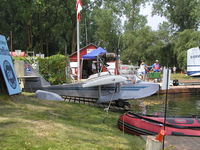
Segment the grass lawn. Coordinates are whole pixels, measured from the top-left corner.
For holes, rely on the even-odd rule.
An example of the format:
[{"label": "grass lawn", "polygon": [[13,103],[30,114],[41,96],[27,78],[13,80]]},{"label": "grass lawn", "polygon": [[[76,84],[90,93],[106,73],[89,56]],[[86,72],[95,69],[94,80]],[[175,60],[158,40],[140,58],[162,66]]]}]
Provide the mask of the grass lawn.
[{"label": "grass lawn", "polygon": [[171,76],[171,80],[177,79],[180,80],[185,80],[192,81],[190,80],[196,81],[200,81],[200,78],[198,77],[191,77],[185,74],[178,73],[174,74],[172,72]]},{"label": "grass lawn", "polygon": [[126,134],[123,134],[117,127],[117,121],[120,113],[109,112],[108,114],[101,108],[86,105],[63,102],[40,100],[36,99],[30,95],[24,94],[13,96],[0,96],[0,150],[143,150],[145,146],[145,142],[140,137]]},{"label": "grass lawn", "polygon": [[[175,80],[176,79],[180,81],[189,81],[187,82],[193,81],[200,82],[200,77],[193,77],[186,75],[188,74],[178,73],[173,74],[175,73],[171,73],[170,80]],[[161,76],[161,80],[163,76],[163,75],[162,73]]]}]

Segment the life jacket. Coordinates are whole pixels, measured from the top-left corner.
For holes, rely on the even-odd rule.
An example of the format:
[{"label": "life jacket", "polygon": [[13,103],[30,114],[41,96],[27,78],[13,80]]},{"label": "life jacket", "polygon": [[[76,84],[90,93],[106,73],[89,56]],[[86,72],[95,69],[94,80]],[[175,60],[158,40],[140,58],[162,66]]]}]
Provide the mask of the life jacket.
[{"label": "life jacket", "polygon": [[156,70],[160,69],[160,64],[156,64],[155,62],[154,66],[154,70],[155,68]]}]

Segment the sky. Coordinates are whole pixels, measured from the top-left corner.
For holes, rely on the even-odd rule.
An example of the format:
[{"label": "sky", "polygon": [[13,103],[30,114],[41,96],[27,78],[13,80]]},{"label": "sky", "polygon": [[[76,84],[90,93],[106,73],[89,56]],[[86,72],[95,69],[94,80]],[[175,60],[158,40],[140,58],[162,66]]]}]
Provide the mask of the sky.
[{"label": "sky", "polygon": [[147,21],[148,21],[147,25],[150,26],[151,26],[152,30],[158,30],[158,28],[159,24],[163,22],[163,21],[167,21],[168,20],[164,17],[162,17],[155,15],[156,16],[151,16],[152,6],[151,4],[146,4],[145,7],[141,7],[140,14],[147,16]]}]

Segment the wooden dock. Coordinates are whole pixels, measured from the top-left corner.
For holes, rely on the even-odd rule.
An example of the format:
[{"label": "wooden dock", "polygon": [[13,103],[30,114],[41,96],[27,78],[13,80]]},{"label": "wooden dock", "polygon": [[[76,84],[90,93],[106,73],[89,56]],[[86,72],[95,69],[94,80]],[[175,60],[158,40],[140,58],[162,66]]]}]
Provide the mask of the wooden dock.
[{"label": "wooden dock", "polygon": [[[165,136],[165,142],[164,147],[165,149],[174,150],[200,150],[200,137],[196,137],[182,136]],[[147,138],[147,136],[142,136],[142,137],[145,141]]]},{"label": "wooden dock", "polygon": [[[195,84],[198,82],[194,82],[194,83],[193,85],[191,81],[190,84],[182,85],[174,86],[170,86],[170,88],[168,90],[168,94],[177,94],[181,93],[196,94],[200,94],[200,81],[199,84]],[[160,94],[165,94],[166,92],[166,90],[161,90],[157,93]]]},{"label": "wooden dock", "polygon": [[196,137],[182,136],[166,136],[165,141],[165,145],[166,149],[168,146],[170,149],[171,150],[200,150],[200,137]]},{"label": "wooden dock", "polygon": [[[200,86],[194,85],[196,86],[170,86],[170,89],[168,90],[168,94],[177,94],[181,93],[196,94],[200,94]],[[166,92],[166,90],[161,90],[157,93],[160,94],[165,94]]]}]

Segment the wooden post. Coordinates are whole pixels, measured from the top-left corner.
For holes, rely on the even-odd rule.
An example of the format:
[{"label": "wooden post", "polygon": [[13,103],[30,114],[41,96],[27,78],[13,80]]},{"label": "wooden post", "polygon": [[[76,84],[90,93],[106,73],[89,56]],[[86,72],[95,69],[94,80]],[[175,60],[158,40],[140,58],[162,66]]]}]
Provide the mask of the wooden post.
[{"label": "wooden post", "polygon": [[154,136],[147,136],[146,145],[146,146],[145,150],[161,150],[162,148],[162,142],[161,142],[157,140],[156,140]]}]

